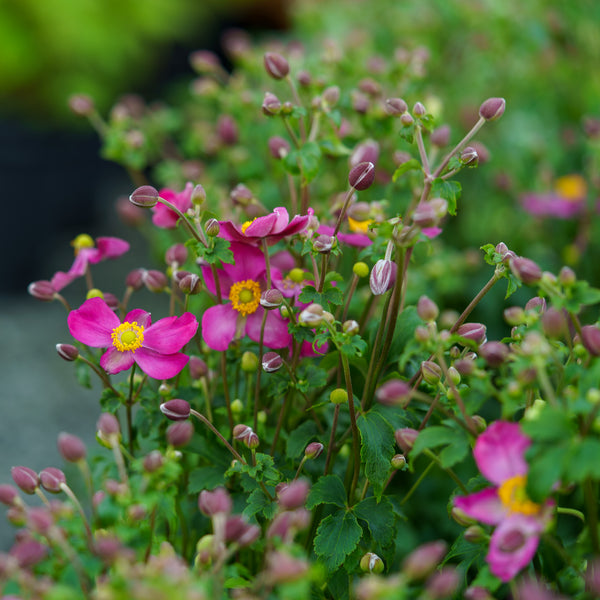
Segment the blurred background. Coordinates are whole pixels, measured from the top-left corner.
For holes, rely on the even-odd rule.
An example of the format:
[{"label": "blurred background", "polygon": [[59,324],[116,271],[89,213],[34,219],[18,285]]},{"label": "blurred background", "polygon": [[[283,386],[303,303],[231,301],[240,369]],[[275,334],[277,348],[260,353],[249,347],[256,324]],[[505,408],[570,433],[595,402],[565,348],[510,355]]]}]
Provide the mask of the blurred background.
[{"label": "blurred background", "polygon": [[[187,95],[194,76],[188,56],[196,49],[214,50],[227,70],[235,69],[237,59],[225,50],[224,34],[232,29],[248,31],[250,41],[274,40],[289,50],[299,41],[306,60],[316,72],[334,59],[344,66],[336,72],[342,80],[327,83],[343,85],[357,73],[377,79],[377,59],[403,61],[403,52],[421,58],[412,78],[386,90],[390,96],[403,96],[411,106],[418,100],[450,127],[455,141],[471,126],[481,101],[492,96],[506,97],[507,109],[502,121],[480,135],[480,168],[460,173],[464,191],[457,218],[447,223],[443,236],[457,250],[478,249],[482,244],[503,241],[516,252],[537,260],[544,269],[555,270],[569,263],[579,276],[599,285],[597,214],[600,99],[600,4],[595,0],[404,0],[202,0],[90,0],[3,0],[0,4],[0,178],[4,194],[0,236],[0,315],[3,417],[0,421],[0,481],[10,481],[10,467],[19,463],[37,469],[62,463],[54,447],[57,434],[64,429],[91,441],[98,413],[97,389],[87,390],[78,386],[71,367],[56,356],[53,344],[69,340],[63,309],[58,303],[44,305],[26,294],[27,283],[69,268],[73,257],[69,243],[78,233],[127,237],[133,250],[120,261],[99,266],[98,278],[125,274],[132,268],[149,264],[143,235],[124,226],[114,210],[116,200],[135,188],[125,168],[106,158],[114,158],[87,121],[70,112],[67,99],[80,92],[92,97],[100,115],[107,115],[133,93],[149,104]],[[552,192],[557,178],[572,174],[582,176],[589,210],[575,218],[557,218],[532,214],[523,209],[523,194]],[[454,286],[477,290],[490,274],[482,269],[466,281],[454,280]],[[503,292],[481,309],[482,320],[501,304]],[[438,286],[443,290],[444,276],[453,265],[440,261]],[[0,520],[0,539],[5,547],[9,529]],[[145,170],[161,183],[161,173]]]}]

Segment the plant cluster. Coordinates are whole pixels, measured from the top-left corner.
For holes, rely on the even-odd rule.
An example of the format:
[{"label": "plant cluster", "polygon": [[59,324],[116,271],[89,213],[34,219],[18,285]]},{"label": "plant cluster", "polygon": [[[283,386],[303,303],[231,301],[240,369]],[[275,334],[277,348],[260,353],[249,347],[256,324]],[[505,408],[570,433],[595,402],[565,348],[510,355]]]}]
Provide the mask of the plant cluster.
[{"label": "plant cluster", "polygon": [[[146,231],[162,267],[134,269],[127,277],[122,295],[113,281],[99,288],[92,278],[95,263],[118,259],[129,247],[124,239],[77,236],[72,268],[28,287],[34,298],[64,303],[72,342],[57,344],[58,356],[73,363],[84,384],[94,374],[102,384],[97,439],[103,450],[90,457],[82,440],[64,432],[58,442],[61,455],[78,469],[14,467],[14,485],[0,485],[0,498],[19,530],[12,550],[0,558],[0,583],[6,598],[116,599],[279,598],[592,598],[600,593],[598,507],[600,436],[600,327],[582,311],[600,302],[600,293],[566,266],[553,274],[496,239],[478,253],[489,272],[479,291],[468,283],[475,259],[445,240],[445,223],[459,211],[462,170],[477,167],[482,151],[475,138],[483,127],[500,127],[507,102],[495,96],[482,102],[468,130],[457,139],[420,98],[427,53],[399,48],[389,60],[376,55],[359,64],[333,43],[316,59],[298,45],[254,47],[242,32],[231,32],[226,45],[235,68],[228,74],[215,55],[201,50],[190,57],[197,74],[185,104],[147,106],[131,96],[118,103],[105,121],[87,96],[72,98],[71,109],[89,118],[103,139],[103,155],[125,166],[137,186],[118,211],[127,222]],[[527,297],[483,324],[471,318],[498,286]],[[144,288],[164,297],[164,317],[151,316],[141,303]],[[87,296],[69,300],[64,290],[79,277],[86,277]],[[41,506],[26,501],[19,492],[41,498]],[[490,340],[488,332],[507,331]]]}]

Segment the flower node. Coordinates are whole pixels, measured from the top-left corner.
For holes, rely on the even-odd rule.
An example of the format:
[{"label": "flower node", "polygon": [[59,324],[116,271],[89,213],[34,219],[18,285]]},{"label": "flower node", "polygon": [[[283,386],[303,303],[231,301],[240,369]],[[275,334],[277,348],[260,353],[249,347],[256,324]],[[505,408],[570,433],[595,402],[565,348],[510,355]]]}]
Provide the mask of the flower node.
[{"label": "flower node", "polygon": [[260,305],[261,291],[259,283],[250,279],[234,283],[231,287],[229,297],[233,308],[244,316],[254,313]]},{"label": "flower node", "polygon": [[121,352],[130,351],[134,352],[137,348],[141,347],[144,339],[144,327],[137,324],[137,322],[125,322],[113,329],[111,336],[113,345]]}]

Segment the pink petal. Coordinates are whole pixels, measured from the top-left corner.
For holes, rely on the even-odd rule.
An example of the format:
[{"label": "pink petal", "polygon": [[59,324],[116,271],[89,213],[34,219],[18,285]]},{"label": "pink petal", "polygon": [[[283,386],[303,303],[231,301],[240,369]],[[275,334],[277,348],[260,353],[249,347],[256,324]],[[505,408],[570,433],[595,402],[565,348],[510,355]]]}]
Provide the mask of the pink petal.
[{"label": "pink petal", "polygon": [[488,488],[466,496],[454,497],[454,506],[461,510],[468,516],[481,522],[489,524],[499,524],[506,516],[507,512],[499,498],[497,492],[497,488]]},{"label": "pink petal", "polygon": [[172,229],[176,227],[179,216],[174,212],[162,204],[158,204],[152,207],[153,213],[152,220],[153,224],[159,227],[167,229]]},{"label": "pink petal", "polygon": [[271,230],[271,234],[278,234],[286,231],[290,223],[289,214],[285,207],[277,207],[272,211],[276,216],[276,220]]},{"label": "pink petal", "polygon": [[230,248],[234,255],[235,264],[223,264],[223,271],[230,277],[232,282],[242,281],[248,279],[257,280],[263,278],[266,268],[265,258],[262,252],[259,248],[245,244],[232,242]]},{"label": "pink petal", "polygon": [[518,572],[530,563],[538,547],[541,528],[540,524],[533,518],[518,514],[514,514],[502,522],[495,530],[491,537],[489,549],[486,559],[490,566],[491,572],[502,581],[507,582],[514,578]]},{"label": "pink petal", "polygon": [[523,434],[518,424],[501,421],[497,421],[491,425],[478,437],[473,452],[475,460],[480,471],[488,480],[497,485],[517,475],[527,474],[528,467],[524,457],[524,453],[531,443],[528,437]]},{"label": "pink petal", "polygon": [[255,243],[259,240],[248,240],[242,231],[240,226],[234,224],[230,221],[219,221],[220,229],[219,236],[225,239],[230,241],[234,241],[244,243],[248,243],[250,242]]},{"label": "pink petal", "polygon": [[190,341],[197,331],[198,323],[194,315],[188,312],[178,317],[173,316],[159,320],[145,330],[144,335],[143,347],[164,354],[172,354],[179,351]]},{"label": "pink petal", "polygon": [[113,237],[98,237],[96,240],[96,246],[102,259],[112,259],[117,258],[125,253],[129,250],[130,246],[128,242],[119,238]]},{"label": "pink petal", "polygon": [[133,358],[142,370],[149,376],[155,379],[169,379],[179,374],[188,362],[190,357],[182,353],[162,354],[144,347],[141,347],[134,353]]},{"label": "pink petal", "polygon": [[235,336],[236,330],[236,325],[238,313],[228,304],[222,304],[211,307],[204,312],[202,319],[202,336],[207,345],[213,349],[219,351],[225,351]]},{"label": "pink petal", "polygon": [[124,321],[131,323],[132,322],[136,322],[140,326],[146,328],[150,327],[151,323],[151,314],[141,309],[134,309],[127,314]]},{"label": "pink petal", "polygon": [[80,308],[70,312],[67,319],[69,330],[72,336],[79,341],[89,346],[96,347],[107,347],[112,345],[111,332],[120,325],[120,320],[102,299],[95,297],[85,301]]},{"label": "pink petal", "polygon": [[292,254],[286,250],[282,250],[273,254],[270,258],[270,262],[272,267],[276,267],[282,271],[289,271],[296,267],[296,262]]},{"label": "pink petal", "polygon": [[134,363],[134,353],[130,351],[123,352],[112,346],[103,354],[100,360],[100,365],[108,374],[115,374],[132,367]]},{"label": "pink petal", "polygon": [[80,276],[84,275],[88,264],[91,263],[97,263],[100,259],[98,248],[81,248],[78,252],[76,257],[68,272],[68,274],[75,276]]},{"label": "pink petal", "polygon": [[[228,298],[230,289],[233,282],[228,274],[222,269],[218,269],[217,274],[222,298]],[[202,273],[202,277],[208,291],[215,296],[217,296],[215,281],[211,267],[205,265],[201,267]]]},{"label": "pink petal", "polygon": [[359,233],[339,233],[338,236],[339,240],[344,243],[354,247],[358,247],[362,248],[370,246],[374,242],[367,235]]},{"label": "pink petal", "polygon": [[[264,333],[263,342],[269,348],[277,349],[287,347],[291,342],[291,337],[288,331],[287,324],[282,318],[278,311],[268,311],[267,316]],[[260,334],[264,310],[261,306],[257,311],[247,317],[246,328],[246,335],[256,342],[260,342]]]},{"label": "pink petal", "polygon": [[262,238],[268,236],[273,230],[278,220],[278,214],[272,213],[265,216],[256,218],[246,229],[244,233],[246,237],[255,237]]},{"label": "pink petal", "polygon": [[295,215],[290,222],[286,229],[285,228],[286,235],[292,235],[303,231],[308,226],[309,215]]},{"label": "pink petal", "polygon": [[66,273],[61,271],[57,271],[53,276],[50,283],[51,283],[55,291],[59,292],[61,290],[73,281],[77,276],[73,274]]},{"label": "pink petal", "polygon": [[421,230],[422,232],[427,238],[432,239],[438,236],[442,233],[442,229],[438,227],[427,227],[429,228],[424,228]]}]

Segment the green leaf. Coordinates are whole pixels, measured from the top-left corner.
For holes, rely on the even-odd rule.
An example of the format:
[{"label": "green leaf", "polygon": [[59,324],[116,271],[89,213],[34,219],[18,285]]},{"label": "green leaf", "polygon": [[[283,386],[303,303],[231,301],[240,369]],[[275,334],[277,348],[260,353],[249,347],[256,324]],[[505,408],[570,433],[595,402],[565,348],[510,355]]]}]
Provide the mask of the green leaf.
[{"label": "green leaf", "polygon": [[547,497],[555,483],[560,479],[566,459],[568,451],[568,443],[560,444],[544,444],[540,446],[534,446],[531,450],[527,452],[527,456],[529,467],[527,482],[527,492],[533,501],[539,502],[543,501]]},{"label": "green leaf", "polygon": [[448,213],[454,216],[456,215],[457,203],[461,195],[461,184],[456,181],[447,181],[437,177],[432,184],[432,191],[431,193],[433,197],[440,197],[444,199],[448,202]]},{"label": "green leaf", "polygon": [[189,475],[188,491],[193,494],[198,493],[203,490],[211,490],[225,483],[224,470],[222,467],[210,465],[198,467],[192,470]]},{"label": "green leaf", "polygon": [[287,440],[286,449],[286,456],[290,459],[297,459],[304,451],[306,447],[313,439],[316,436],[317,432],[316,424],[311,420],[304,422],[300,425],[292,430]]},{"label": "green leaf", "polygon": [[411,452],[411,456],[413,459],[424,450],[434,448],[443,445],[453,443],[456,439],[458,434],[457,430],[451,429],[449,427],[441,426],[431,426],[421,431],[417,437]]},{"label": "green leaf", "polygon": [[466,436],[460,432],[456,431],[455,440],[442,450],[439,455],[440,463],[442,468],[449,468],[463,460],[468,454],[470,450],[469,442]]},{"label": "green leaf", "polygon": [[361,538],[362,534],[362,529],[358,523],[354,514],[345,510],[339,510],[321,521],[318,528],[314,542],[315,553],[321,558],[328,570],[332,571],[342,564],[346,556],[354,550]]},{"label": "green leaf", "polygon": [[353,512],[359,520],[365,521],[375,543],[385,546],[391,542],[395,537],[395,522],[394,509],[392,503],[384,496],[379,503],[375,497],[371,496],[361,501],[353,507]]},{"label": "green leaf", "polygon": [[246,506],[242,512],[243,516],[250,520],[257,514],[260,514],[269,520],[273,518],[277,508],[276,504],[269,499],[261,488],[257,488],[251,492],[248,497]]},{"label": "green leaf", "polygon": [[365,473],[372,486],[373,492],[377,500],[381,499],[384,487],[391,469],[391,459],[394,454],[394,430],[388,421],[375,408],[357,418],[357,425],[361,435],[361,459],[365,466]]},{"label": "green leaf", "polygon": [[395,171],[392,177],[392,181],[394,182],[405,173],[412,170],[421,170],[421,163],[416,159],[410,159],[399,166]]},{"label": "green leaf", "polygon": [[300,149],[290,151],[283,160],[283,166],[288,172],[294,175],[302,175],[306,182],[310,182],[317,175],[319,168],[321,156],[321,150],[316,142],[308,142]]},{"label": "green leaf", "polygon": [[564,299],[559,297],[553,297],[553,304],[558,308],[564,308],[570,312],[577,314],[581,311],[582,307],[586,305],[593,305],[600,302],[600,289],[591,287],[587,281],[583,280],[577,282],[571,287],[566,290]]},{"label": "green leaf", "polygon": [[267,482],[272,484],[276,484],[282,479],[282,475],[274,466],[274,461],[272,457],[266,454],[257,452],[255,455],[256,465],[245,464],[237,461],[229,468],[225,474],[226,477],[229,477],[236,473],[244,473],[250,476],[255,482]]},{"label": "green leaf", "polygon": [[580,483],[584,481],[588,478],[596,479],[600,479],[600,440],[588,437],[582,440],[578,439],[573,442],[567,465],[565,472],[565,476],[576,482]]},{"label": "green leaf", "polygon": [[342,508],[346,506],[347,502],[347,495],[342,480],[336,475],[327,475],[319,478],[317,482],[313,485],[308,496],[306,504],[306,508],[311,510],[318,505],[323,504],[332,504]]},{"label": "green leaf", "polygon": [[121,399],[120,395],[116,394],[112,389],[108,388],[103,388],[100,399],[100,404],[103,410],[103,411],[112,413],[114,414],[121,405]]},{"label": "green leaf", "polygon": [[87,364],[80,360],[77,360],[75,366],[76,379],[81,386],[85,388],[91,389],[91,385],[90,368]]},{"label": "green leaf", "polygon": [[570,421],[567,413],[563,410],[547,405],[537,414],[535,419],[522,421],[522,427],[525,433],[535,440],[542,441],[555,441],[559,442],[570,439],[574,433],[574,424]]}]

